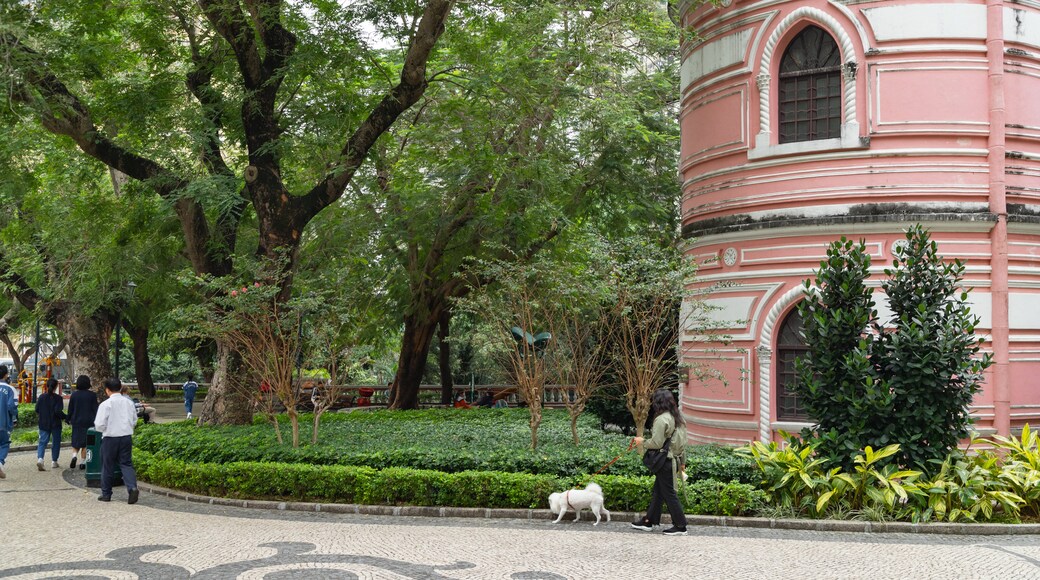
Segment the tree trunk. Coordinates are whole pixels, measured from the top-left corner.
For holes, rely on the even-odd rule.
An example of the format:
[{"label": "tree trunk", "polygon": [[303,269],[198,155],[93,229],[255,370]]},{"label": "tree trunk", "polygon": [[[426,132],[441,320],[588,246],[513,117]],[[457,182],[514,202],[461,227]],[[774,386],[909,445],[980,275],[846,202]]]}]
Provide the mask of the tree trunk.
[{"label": "tree trunk", "polygon": [[214,375],[201,409],[198,415],[200,424],[220,425],[235,424],[249,424],[252,420],[252,410],[250,406],[249,389],[259,389],[259,385],[248,384],[247,380],[238,380],[234,378],[243,374],[237,356],[221,341],[216,341],[216,362]]},{"label": "tree trunk", "polygon": [[215,362],[217,349],[216,344],[213,340],[203,340],[195,349],[193,353],[198,363],[201,370],[201,382],[212,383],[216,371]]},{"label": "tree trunk", "polygon": [[535,399],[531,401],[528,401],[530,414],[529,423],[531,434],[531,450],[537,450],[538,444],[538,431],[542,418],[542,414],[541,399]]},{"label": "tree trunk", "polygon": [[396,396],[391,408],[396,409],[417,409],[419,405],[418,393],[425,370],[428,355],[435,332],[439,324],[440,312],[431,314],[419,319],[414,315],[405,316],[405,326],[399,360],[396,387]]},{"label": "tree trunk", "polygon": [[450,310],[445,310],[440,317],[438,329],[439,355],[439,363],[441,379],[441,405],[448,405],[452,404],[453,394],[453,379],[451,369],[451,355],[449,339],[451,314]]},{"label": "tree trunk", "polygon": [[126,325],[126,329],[133,341],[133,356],[138,390],[143,397],[155,397],[156,390],[151,372],[150,360],[148,354],[148,343],[149,327]]},{"label": "tree trunk", "polygon": [[11,377],[18,377],[22,371],[23,365],[20,354],[21,354],[10,339],[6,332],[0,333],[0,341],[7,349],[11,354],[13,365],[11,372]]},{"label": "tree trunk", "polygon": [[322,413],[316,410],[313,416],[312,439],[311,441],[312,445],[316,445],[318,442],[318,436],[319,432],[320,420]]},{"label": "tree trunk", "polygon": [[294,408],[290,407],[287,411],[290,421],[291,426],[292,444],[293,448],[299,448],[299,425],[298,414]]},{"label": "tree trunk", "polygon": [[88,317],[79,312],[78,308],[70,307],[53,318],[63,333],[68,343],[73,371],[76,375],[87,375],[99,393],[103,393],[102,381],[113,376],[113,369],[109,356],[109,343],[114,327],[114,323],[111,317],[100,313]]}]

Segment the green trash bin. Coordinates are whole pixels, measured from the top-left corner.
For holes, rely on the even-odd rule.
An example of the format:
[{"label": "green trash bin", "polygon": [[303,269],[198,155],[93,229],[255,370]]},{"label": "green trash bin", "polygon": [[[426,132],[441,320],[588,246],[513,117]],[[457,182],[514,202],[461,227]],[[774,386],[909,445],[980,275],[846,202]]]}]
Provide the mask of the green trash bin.
[{"label": "green trash bin", "polygon": [[[87,433],[86,463],[85,474],[87,487],[99,488],[101,485],[101,476],[102,468],[101,451],[102,433],[99,432],[92,428],[88,428]],[[113,471],[113,486],[118,486],[123,485],[122,474],[118,465],[115,465]]]}]

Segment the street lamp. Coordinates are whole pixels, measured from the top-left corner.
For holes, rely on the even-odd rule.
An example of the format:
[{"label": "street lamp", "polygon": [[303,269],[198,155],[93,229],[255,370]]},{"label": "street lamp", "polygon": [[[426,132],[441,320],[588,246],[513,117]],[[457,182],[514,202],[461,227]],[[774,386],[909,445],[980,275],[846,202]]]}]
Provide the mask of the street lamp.
[{"label": "street lamp", "polygon": [[31,402],[35,403],[37,400],[37,394],[39,358],[40,330],[40,318],[37,316],[35,331],[35,344],[34,367],[32,376],[31,393],[32,391]]},{"label": "street lamp", "polygon": [[[121,337],[122,315],[122,309],[120,309],[119,315],[116,328],[115,363],[115,377],[118,381],[120,378],[120,355]],[[132,280],[127,283],[128,297],[128,304],[132,299],[137,286]]]}]

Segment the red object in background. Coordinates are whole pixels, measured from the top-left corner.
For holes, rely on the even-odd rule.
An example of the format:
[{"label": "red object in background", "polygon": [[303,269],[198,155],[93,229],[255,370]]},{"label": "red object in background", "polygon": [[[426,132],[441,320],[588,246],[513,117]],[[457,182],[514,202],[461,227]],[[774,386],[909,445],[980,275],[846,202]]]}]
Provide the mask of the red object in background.
[{"label": "red object in background", "polygon": [[359,397],[356,402],[357,406],[367,406],[371,405],[371,398],[375,392],[375,388],[358,388]]}]

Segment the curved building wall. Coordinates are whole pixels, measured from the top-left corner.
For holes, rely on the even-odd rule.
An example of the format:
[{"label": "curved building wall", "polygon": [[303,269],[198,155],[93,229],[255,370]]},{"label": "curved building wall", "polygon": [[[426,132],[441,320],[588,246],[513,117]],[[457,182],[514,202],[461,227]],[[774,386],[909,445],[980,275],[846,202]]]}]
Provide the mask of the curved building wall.
[{"label": "curved building wall", "polygon": [[[983,319],[978,331],[996,360],[972,409],[980,431],[1005,433],[1040,416],[1040,248],[1040,105],[1040,2],[766,1],[730,0],[720,7],[680,5],[685,25],[699,35],[682,46],[681,161],[683,230],[701,267],[698,284],[734,339],[729,345],[703,344],[692,330],[684,334],[682,349],[688,363],[715,367],[723,376],[712,380],[692,371],[681,395],[692,441],[726,443],[775,438],[777,429],[798,430],[804,423],[778,419],[776,341],[780,326],[801,297],[800,285],[819,266],[829,243],[843,236],[865,240],[873,260],[872,285],[892,259],[892,249],[910,223],[928,226],[944,256],[964,260],[974,313]],[[779,143],[778,66],[790,40],[811,24],[829,33],[841,52],[841,136],[793,143]]]}]

